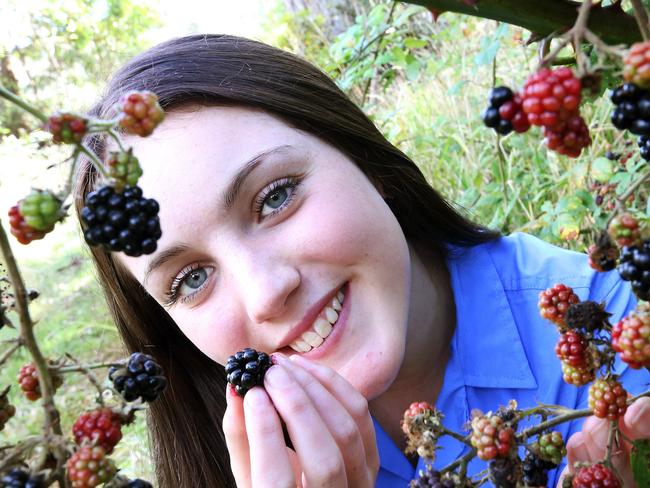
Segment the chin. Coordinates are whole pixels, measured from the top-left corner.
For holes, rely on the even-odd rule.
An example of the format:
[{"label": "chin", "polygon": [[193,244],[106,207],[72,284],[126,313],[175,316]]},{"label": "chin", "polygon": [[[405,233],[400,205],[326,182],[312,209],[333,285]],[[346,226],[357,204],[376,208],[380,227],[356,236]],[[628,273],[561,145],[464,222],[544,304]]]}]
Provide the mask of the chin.
[{"label": "chin", "polygon": [[387,391],[393,383],[397,376],[403,360],[403,348],[402,354],[398,354],[393,350],[388,351],[380,350],[372,350],[364,353],[362,357],[355,357],[354,363],[348,364],[348,366],[339,372],[369,401],[373,400]]}]

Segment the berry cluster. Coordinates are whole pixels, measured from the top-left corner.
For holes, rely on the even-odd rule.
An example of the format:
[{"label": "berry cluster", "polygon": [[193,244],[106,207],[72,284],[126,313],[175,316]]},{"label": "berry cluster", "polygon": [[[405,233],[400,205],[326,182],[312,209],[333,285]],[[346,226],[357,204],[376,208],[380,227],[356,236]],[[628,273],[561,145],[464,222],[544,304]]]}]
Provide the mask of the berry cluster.
[{"label": "berry cluster", "polygon": [[81,217],[85,226],[84,237],[87,243],[91,246],[101,245],[109,251],[117,252],[122,251],[129,256],[137,256],[153,253],[157,247],[157,240],[162,236],[158,214],[159,206],[156,200],[143,198],[141,189],[137,186],[124,188],[124,192],[118,192],[113,186],[104,186],[86,195],[85,205],[81,212]]},{"label": "berry cluster", "polygon": [[458,484],[456,480],[453,479],[450,473],[446,473],[443,475],[438,471],[434,470],[431,465],[427,465],[426,470],[419,472],[418,477],[410,482],[410,488],[456,488],[463,485]]},{"label": "berry cluster", "polygon": [[487,127],[493,128],[497,133],[505,135],[513,131],[520,133],[526,132],[530,128],[530,124],[526,115],[523,111],[521,97],[513,93],[511,89],[505,86],[501,86],[491,89],[489,96],[489,106],[485,111],[482,118],[484,123]]},{"label": "berry cluster", "polygon": [[45,484],[42,478],[38,476],[31,476],[30,473],[20,468],[12,468],[0,478],[0,485],[4,488],[45,488]]},{"label": "berry cluster", "polygon": [[[17,378],[18,383],[26,398],[31,401],[35,401],[41,398],[42,394],[40,387],[38,375],[36,368],[31,362],[22,366],[19,371]],[[51,375],[53,386],[55,390],[63,384],[63,380],[60,375],[56,374]]]},{"label": "berry cluster", "polygon": [[540,435],[538,439],[533,443],[532,448],[538,458],[543,461],[552,465],[551,467],[558,465],[567,453],[565,444],[562,435],[559,431],[553,431]]},{"label": "berry cluster", "polygon": [[628,364],[631,368],[636,369],[643,367],[650,367],[650,304],[646,302],[640,302],[637,306],[635,310],[615,324],[612,330],[612,348],[620,354],[622,360]]},{"label": "berry cluster", "polygon": [[586,369],[589,364],[589,359],[592,355],[590,349],[591,345],[584,335],[574,330],[570,330],[561,334],[555,349],[557,357],[564,363],[578,369]]},{"label": "berry cluster", "polygon": [[15,407],[10,403],[7,395],[10,387],[7,387],[0,395],[0,431],[2,431],[7,421],[15,415],[16,411]]},{"label": "berry cluster", "polygon": [[109,378],[113,383],[115,388],[123,397],[128,402],[141,398],[145,402],[150,402],[156,399],[164,389],[167,383],[166,379],[163,375],[163,371],[159,364],[155,362],[154,358],[144,353],[136,352],[131,355],[125,367],[111,367],[109,371]]},{"label": "berry cluster", "polygon": [[594,381],[589,389],[589,408],[593,409],[595,416],[599,418],[606,418],[610,420],[615,420],[624,415],[627,409],[627,392],[619,381],[610,377],[608,378],[600,378]]},{"label": "berry cluster", "polygon": [[646,136],[650,135],[650,93],[636,85],[632,83],[626,83],[613,90],[610,96],[612,103],[616,106],[611,116],[611,120],[614,126],[620,130],[628,130],[633,134],[640,136]]},{"label": "berry cluster", "polygon": [[633,291],[640,300],[650,300],[650,239],[644,241],[638,246],[625,247],[621,250],[620,261],[618,269],[621,279],[631,282],[631,286]]},{"label": "berry cluster", "polygon": [[544,318],[552,322],[562,329],[566,327],[564,318],[570,305],[579,302],[579,297],[575,294],[571,288],[563,284],[557,284],[552,287],[544,291],[540,292],[538,306],[540,310],[540,315]]},{"label": "berry cluster", "polygon": [[489,462],[488,469],[488,478],[494,485],[503,488],[517,488],[517,486],[521,486],[519,483],[523,473],[521,460],[517,457],[510,457],[506,458],[496,458]]},{"label": "berry cluster", "polygon": [[125,94],[120,98],[119,105],[120,114],[119,119],[119,125],[126,133],[145,137],[151,134],[155,128],[164,119],[164,113],[158,102],[157,95],[149,91],[132,91]]},{"label": "berry cluster", "polygon": [[104,448],[107,454],[111,453],[116,445],[122,437],[121,427],[122,421],[120,415],[109,408],[105,407],[81,414],[74,423],[72,430],[75,440],[78,445],[82,445],[85,441],[92,445],[98,445]]},{"label": "berry cluster", "polygon": [[638,140],[639,153],[644,160],[650,162],[650,137],[646,136],[641,136]]},{"label": "berry cluster", "polygon": [[638,86],[643,88],[650,89],[650,41],[634,43],[624,58],[624,64],[623,77],[625,81],[633,83]]},{"label": "berry cluster", "polygon": [[614,242],[620,247],[633,246],[637,245],[640,241],[641,237],[639,222],[635,217],[628,213],[626,213],[615,216],[610,223],[608,230],[609,235]]},{"label": "berry cluster", "polygon": [[227,381],[234,386],[237,393],[243,397],[247,391],[255,386],[263,386],[265,372],[272,366],[270,358],[266,353],[257,351],[251,348],[247,348],[236,353],[228,358],[225,370],[227,377]]},{"label": "berry cluster", "polygon": [[73,488],[92,488],[97,486],[110,480],[115,476],[117,469],[113,461],[106,457],[106,452],[102,446],[81,446],[68,460],[66,464],[67,472]]},{"label": "berry cluster", "polygon": [[51,229],[44,231],[40,231],[29,226],[20,211],[19,203],[11,207],[8,213],[10,226],[10,231],[12,235],[14,235],[21,244],[28,244],[34,240],[42,239]]},{"label": "berry cluster", "polygon": [[48,121],[45,129],[51,133],[53,142],[60,144],[80,144],[83,138],[86,134],[88,130],[88,119],[82,116],[76,114],[63,112],[65,113],[57,113],[49,117]]},{"label": "berry cluster", "polygon": [[572,482],[572,488],[621,488],[621,484],[620,481],[612,470],[603,464],[597,463],[592,465],[580,467],[577,471]]},{"label": "berry cluster", "polygon": [[548,471],[556,467],[556,464],[542,459],[528,452],[522,463],[523,479],[525,486],[530,487],[544,487],[548,486]]},{"label": "berry cluster", "polygon": [[49,232],[52,228],[63,216],[61,209],[62,202],[50,191],[37,190],[35,189],[27,196],[19,202],[19,210],[25,221],[28,226],[39,231]]},{"label": "berry cluster", "polygon": [[471,436],[471,445],[477,449],[478,457],[483,460],[490,460],[499,457],[507,457],[514,445],[514,440],[515,432],[511,425],[503,420],[499,415],[478,415],[473,418],[471,422],[472,433]]},{"label": "berry cluster", "polygon": [[435,451],[437,447],[437,442],[442,430],[442,414],[427,402],[413,402],[404,413],[401,425],[402,430],[406,437],[407,441],[407,446],[405,450],[406,454],[416,453],[421,457],[432,461],[435,460]]},{"label": "berry cluster", "polygon": [[599,272],[603,272],[610,271],[616,268],[619,255],[619,248],[610,240],[608,233],[603,231],[598,238],[596,242],[589,247],[587,252],[588,256],[588,263],[591,268]]},{"label": "berry cluster", "polygon": [[138,160],[132,153],[132,148],[129,148],[128,151],[115,151],[110,153],[106,161],[108,169],[108,173],[112,180],[116,190],[121,191],[127,186],[136,186],[143,173]]},{"label": "berry cluster", "polygon": [[125,488],[153,488],[152,484],[144,480],[140,479],[135,479],[129,481]]}]

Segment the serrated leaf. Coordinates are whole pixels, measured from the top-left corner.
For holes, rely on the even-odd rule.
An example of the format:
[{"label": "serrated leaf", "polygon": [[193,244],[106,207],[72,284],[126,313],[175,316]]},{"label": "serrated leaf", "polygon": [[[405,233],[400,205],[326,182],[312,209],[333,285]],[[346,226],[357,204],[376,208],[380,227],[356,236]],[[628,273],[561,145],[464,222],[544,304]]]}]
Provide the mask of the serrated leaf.
[{"label": "serrated leaf", "polygon": [[642,487],[650,486],[650,439],[641,439],[633,442],[630,459],[632,470],[637,486]]}]

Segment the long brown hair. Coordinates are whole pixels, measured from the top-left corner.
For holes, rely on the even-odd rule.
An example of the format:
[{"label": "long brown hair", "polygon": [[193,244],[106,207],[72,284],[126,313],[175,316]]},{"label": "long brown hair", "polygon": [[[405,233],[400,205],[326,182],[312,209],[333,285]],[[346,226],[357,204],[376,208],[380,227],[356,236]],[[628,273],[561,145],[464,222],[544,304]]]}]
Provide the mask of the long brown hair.
[{"label": "long brown hair", "polygon": [[[221,106],[245,106],[263,110],[278,117],[291,126],[308,132],[337,147],[361,168],[367,176],[382,187],[408,240],[424,244],[445,254],[449,245],[465,247],[495,239],[499,234],[481,227],[462,216],[429,185],[416,165],[403,153],[387,141],[368,118],[342,93],[331,79],[309,63],[291,54],[252,40],[226,35],[196,35],[172,40],[153,47],[130,61],[115,74],[100,101],[91,111],[92,116],[110,117],[115,103],[125,91],[147,89],[156,93],[163,108],[168,111],[188,105]],[[165,311],[109,253],[100,248],[91,248],[99,278],[118,329],[129,351],[143,351],[154,356],[166,370],[169,386],[161,398],[152,403],[148,418],[156,474],[160,488],[235,486],[231,471],[221,423],[225,407],[225,376],[223,368],[207,357],[184,336]],[[98,174],[88,162],[80,164],[75,195],[77,212],[81,210],[85,196],[97,184]],[[87,141],[101,159],[105,156],[105,140],[95,137]]]}]

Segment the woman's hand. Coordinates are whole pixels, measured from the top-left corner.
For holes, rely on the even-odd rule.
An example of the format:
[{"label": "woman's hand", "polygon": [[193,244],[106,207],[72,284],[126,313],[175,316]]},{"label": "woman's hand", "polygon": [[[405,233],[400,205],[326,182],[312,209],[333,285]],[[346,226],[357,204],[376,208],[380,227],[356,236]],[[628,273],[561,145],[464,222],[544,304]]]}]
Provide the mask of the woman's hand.
[{"label": "woman's hand", "polygon": [[[609,427],[610,421],[592,416],[586,419],[580,432],[575,433],[569,440],[567,444],[567,455],[568,463],[563,476],[566,474],[567,468],[570,473],[576,472],[573,466],[575,462],[598,462],[604,458],[607,448]],[[623,418],[619,420],[619,426],[624,436],[632,440],[650,438],[650,398],[645,397],[637,400],[629,406]],[[629,460],[631,444],[622,439],[619,446],[614,445],[612,457],[612,463],[622,482],[622,486],[629,488],[635,487]]]},{"label": "woman's hand", "polygon": [[[266,373],[264,389],[257,387],[250,390],[243,400],[229,387],[227,394],[228,404],[223,423],[234,476],[239,488],[277,487],[282,488],[307,487],[373,487],[379,467],[379,460],[374,429],[366,399],[343,378],[330,368],[314,363],[296,355],[290,359],[274,355],[276,362]],[[286,447],[282,427],[283,420],[295,450]]]}]

